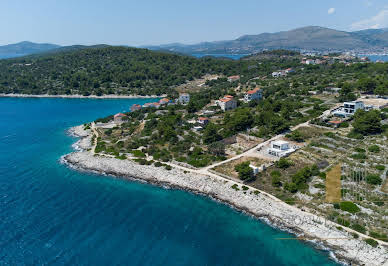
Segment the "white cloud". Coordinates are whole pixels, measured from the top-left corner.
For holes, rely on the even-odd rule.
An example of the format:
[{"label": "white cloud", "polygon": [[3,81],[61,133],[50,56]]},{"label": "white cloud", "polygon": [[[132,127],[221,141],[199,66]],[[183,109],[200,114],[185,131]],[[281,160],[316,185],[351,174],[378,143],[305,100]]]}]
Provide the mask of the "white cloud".
[{"label": "white cloud", "polygon": [[378,14],[370,18],[355,22],[351,24],[351,29],[356,30],[370,29],[374,29],[388,27],[388,8],[384,8],[386,9],[381,10]]},{"label": "white cloud", "polygon": [[335,12],[335,8],[329,8],[328,11],[329,16],[330,15],[334,13]]}]

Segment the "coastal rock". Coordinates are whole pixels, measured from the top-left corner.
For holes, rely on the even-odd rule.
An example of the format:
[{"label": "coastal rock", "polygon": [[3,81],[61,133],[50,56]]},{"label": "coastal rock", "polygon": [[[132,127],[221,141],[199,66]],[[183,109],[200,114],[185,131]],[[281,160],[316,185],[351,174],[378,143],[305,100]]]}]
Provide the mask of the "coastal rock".
[{"label": "coastal rock", "polygon": [[[64,156],[64,162],[76,168],[125,178],[138,179],[159,185],[188,190],[197,193],[205,194],[265,221],[276,227],[289,231],[308,240],[320,239],[314,243],[323,245],[331,250],[339,260],[358,265],[387,265],[388,261],[387,247],[380,244],[376,249],[364,242],[361,237],[355,240],[350,232],[337,229],[337,225],[321,217],[303,211],[287,204],[266,193],[257,191],[251,188],[245,191],[242,190],[241,184],[219,177],[210,176],[187,172],[174,168],[170,172],[160,167],[140,165],[132,161],[98,156],[94,156],[89,152],[75,152]],[[239,185],[239,191],[230,187],[235,184]]]}]

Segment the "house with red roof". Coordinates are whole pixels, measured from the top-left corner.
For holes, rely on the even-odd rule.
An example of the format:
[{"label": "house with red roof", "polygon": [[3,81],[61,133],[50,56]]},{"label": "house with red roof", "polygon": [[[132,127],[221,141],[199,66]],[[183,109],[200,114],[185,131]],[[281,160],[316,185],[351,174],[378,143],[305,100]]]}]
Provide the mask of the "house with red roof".
[{"label": "house with red roof", "polygon": [[160,100],[159,99],[159,104],[162,105],[164,105],[170,103],[170,100],[168,98],[164,98]]},{"label": "house with red roof", "polygon": [[260,88],[257,88],[250,90],[246,92],[244,96],[244,100],[247,102],[249,102],[253,100],[257,100],[262,99],[262,92]]},{"label": "house with red roof", "polygon": [[208,124],[209,123],[209,119],[205,117],[199,117],[197,121],[197,123],[198,123],[204,126]]},{"label": "house with red roof", "polygon": [[124,114],[122,113],[118,113],[114,115],[114,122],[117,123],[122,123],[124,118],[128,117]]},{"label": "house with red roof", "polygon": [[239,75],[235,75],[233,76],[229,76],[227,80],[230,82],[232,82],[236,81],[240,79],[240,76]]},{"label": "house with red roof", "polygon": [[141,105],[137,104],[133,104],[130,109],[132,112],[135,111],[140,110],[142,108]]},{"label": "house with red roof", "polygon": [[234,98],[234,97],[230,95],[227,95],[222,98],[223,99],[218,100],[218,104],[221,108],[224,111],[231,110],[237,108],[237,102]]}]

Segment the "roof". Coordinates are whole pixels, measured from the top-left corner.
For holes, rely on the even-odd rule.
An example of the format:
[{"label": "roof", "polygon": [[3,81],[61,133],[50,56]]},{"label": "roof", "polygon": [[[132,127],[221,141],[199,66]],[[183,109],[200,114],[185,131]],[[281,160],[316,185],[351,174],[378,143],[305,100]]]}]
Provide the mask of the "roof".
[{"label": "roof", "polygon": [[204,117],[199,117],[198,120],[203,121],[210,120],[208,118]]},{"label": "roof", "polygon": [[256,88],[252,90],[250,90],[246,93],[248,94],[253,94],[261,90],[259,89],[261,88]]},{"label": "roof", "polygon": [[232,75],[234,76],[230,76],[227,78],[232,79],[238,79],[241,77],[238,75]]},{"label": "roof", "polygon": [[224,98],[229,98],[233,99],[235,97],[230,95],[225,95]]},{"label": "roof", "polygon": [[138,104],[134,104],[131,106],[136,107],[140,107],[142,106]]},{"label": "roof", "polygon": [[114,118],[119,117],[125,117],[126,115],[122,113],[118,113],[114,115]]},{"label": "roof", "polygon": [[285,144],[289,144],[289,142],[282,140],[279,140],[271,142],[274,144],[280,145]]},{"label": "roof", "polygon": [[164,98],[159,101],[161,103],[166,103],[170,101],[168,98]]},{"label": "roof", "polygon": [[327,122],[333,124],[338,124],[342,123],[342,121],[338,121],[335,120]]},{"label": "roof", "polygon": [[228,102],[233,100],[233,98],[222,98],[224,99],[220,99],[220,101],[224,102]]}]

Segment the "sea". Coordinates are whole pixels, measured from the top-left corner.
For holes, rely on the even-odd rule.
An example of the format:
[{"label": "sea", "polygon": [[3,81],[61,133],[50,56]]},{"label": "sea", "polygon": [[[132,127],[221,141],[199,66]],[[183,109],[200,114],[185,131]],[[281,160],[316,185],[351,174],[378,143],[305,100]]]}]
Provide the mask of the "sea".
[{"label": "sea", "polygon": [[359,55],[359,57],[366,56],[373,62],[375,62],[379,60],[379,61],[388,62],[388,55]]},{"label": "sea", "polygon": [[279,238],[290,238],[290,234],[271,227],[260,221],[206,197],[180,190],[163,188],[148,184],[73,170],[60,163],[60,157],[74,150],[73,144],[77,139],[68,134],[67,130],[71,127],[119,112],[127,111],[132,104],[142,104],[153,99],[72,99],[50,98],[0,98],[0,265],[188,265],[337,265],[330,257],[329,252],[316,249],[310,244],[296,240],[279,240]]},{"label": "sea", "polygon": [[220,58],[220,57],[229,58],[234,60],[238,60],[243,57],[250,55],[248,54],[201,54],[195,53],[190,55],[198,58],[207,57],[205,56]]}]

